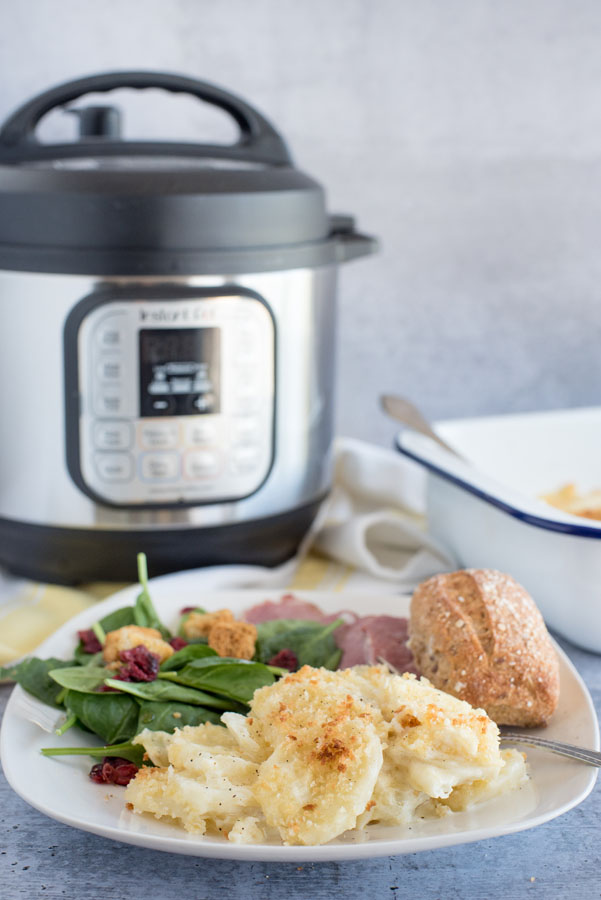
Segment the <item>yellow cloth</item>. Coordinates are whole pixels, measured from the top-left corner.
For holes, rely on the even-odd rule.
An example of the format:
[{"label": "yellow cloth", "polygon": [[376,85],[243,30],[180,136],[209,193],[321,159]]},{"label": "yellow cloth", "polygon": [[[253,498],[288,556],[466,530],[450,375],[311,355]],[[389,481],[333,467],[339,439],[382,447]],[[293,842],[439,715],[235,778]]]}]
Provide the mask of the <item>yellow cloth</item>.
[{"label": "yellow cloth", "polygon": [[8,604],[6,609],[0,616],[0,665],[5,665],[9,662],[30,653],[63,623],[99,600],[115,592],[126,585],[103,583],[83,586],[77,589],[62,586],[33,583],[29,582],[19,595]]}]

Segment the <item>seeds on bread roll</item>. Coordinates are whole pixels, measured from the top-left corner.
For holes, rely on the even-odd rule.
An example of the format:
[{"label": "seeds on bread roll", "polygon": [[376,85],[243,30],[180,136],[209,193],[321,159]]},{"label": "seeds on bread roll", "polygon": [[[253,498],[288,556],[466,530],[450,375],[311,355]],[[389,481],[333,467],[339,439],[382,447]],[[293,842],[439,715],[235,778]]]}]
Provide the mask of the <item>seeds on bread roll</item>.
[{"label": "seeds on bread roll", "polygon": [[558,660],[540,613],[528,592],[510,576],[496,571],[470,569],[433,577],[419,585],[411,601],[409,644],[420,672],[438,688],[485,710],[497,724],[533,727],[546,724],[556,708],[559,695]]}]

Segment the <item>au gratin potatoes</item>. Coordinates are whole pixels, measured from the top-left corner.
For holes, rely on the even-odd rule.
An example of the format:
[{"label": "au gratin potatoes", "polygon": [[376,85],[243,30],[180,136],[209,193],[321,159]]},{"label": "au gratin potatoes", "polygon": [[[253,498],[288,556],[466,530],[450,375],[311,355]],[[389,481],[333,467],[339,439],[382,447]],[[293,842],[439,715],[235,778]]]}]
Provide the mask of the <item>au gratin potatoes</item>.
[{"label": "au gratin potatoes", "polygon": [[239,844],[280,840],[287,844],[322,844],[353,828],[362,828],[371,822],[393,825],[409,823],[418,817],[441,816],[520,786],[528,778],[523,756],[515,750],[499,751],[498,727],[485,713],[409,674],[397,676],[381,666],[362,666],[336,671],[305,667],[254,693],[248,717],[228,711],[222,718],[225,728],[210,723],[185,727],[172,734],[145,730],[134,740],[143,746],[154,767],[142,767],[126,789],[126,802],[131,810],[174,820],[195,834],[220,834]]}]

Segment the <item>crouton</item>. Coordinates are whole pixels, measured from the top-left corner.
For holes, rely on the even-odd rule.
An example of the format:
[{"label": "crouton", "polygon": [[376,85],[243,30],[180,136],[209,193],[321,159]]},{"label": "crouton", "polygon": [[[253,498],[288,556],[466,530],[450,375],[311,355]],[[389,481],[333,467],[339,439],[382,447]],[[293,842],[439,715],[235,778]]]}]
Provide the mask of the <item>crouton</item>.
[{"label": "crouton", "polygon": [[244,622],[220,620],[211,627],[208,637],[208,645],[217,652],[219,656],[233,657],[250,660],[254,655],[257,630],[255,626]]},{"label": "crouton", "polygon": [[183,624],[183,631],[187,639],[206,637],[209,646],[221,656],[228,656],[251,660],[254,654],[257,631],[254,625],[236,621],[230,609],[221,609],[213,613],[207,613],[191,612]]},{"label": "crouton", "polygon": [[212,613],[207,613],[191,612],[183,624],[183,630],[186,638],[191,639],[202,637],[208,637],[210,631],[214,624],[221,621],[228,622],[234,622],[234,617],[232,613],[229,609],[222,609]]},{"label": "crouton", "polygon": [[122,627],[107,634],[103,652],[103,657],[106,663],[119,662],[119,655],[122,651],[132,649],[143,644],[151,652],[159,656],[161,663],[173,654],[174,650],[167,642],[163,640],[161,634],[157,629],[133,625]]}]

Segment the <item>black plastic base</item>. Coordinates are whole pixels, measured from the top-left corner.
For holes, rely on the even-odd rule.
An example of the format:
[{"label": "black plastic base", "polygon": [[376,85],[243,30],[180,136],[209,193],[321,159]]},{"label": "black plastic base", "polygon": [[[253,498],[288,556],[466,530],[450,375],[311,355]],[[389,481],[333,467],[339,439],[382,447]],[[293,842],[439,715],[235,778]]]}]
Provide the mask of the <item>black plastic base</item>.
[{"label": "black plastic base", "polygon": [[292,557],[313,521],[324,496],[312,503],[278,515],[246,522],[212,527],[194,527],[169,530],[148,530],[114,531],[86,529],[72,529],[27,524],[0,518],[0,563],[13,573],[36,580],[69,585],[92,581],[133,582],[137,580],[136,553],[144,551],[148,557],[149,575],[155,576],[181,570],[220,564],[241,564],[275,566]]}]

